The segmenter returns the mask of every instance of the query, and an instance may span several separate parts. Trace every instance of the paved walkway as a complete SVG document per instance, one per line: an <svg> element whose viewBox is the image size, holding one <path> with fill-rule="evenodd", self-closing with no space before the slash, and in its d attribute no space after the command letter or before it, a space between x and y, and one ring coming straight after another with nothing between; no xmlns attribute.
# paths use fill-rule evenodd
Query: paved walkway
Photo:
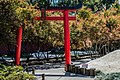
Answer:
<svg viewBox="0 0 120 80"><path fill-rule="evenodd" d="M36 69L35 74L37 78L37 80L42 80L42 79L41 75L44 74L45 74L45 80L94 80L94 78L88 76L84 76L79 74L67 73L64 71L64 68L57 68L55 69L40 70L37 70Z"/></svg>

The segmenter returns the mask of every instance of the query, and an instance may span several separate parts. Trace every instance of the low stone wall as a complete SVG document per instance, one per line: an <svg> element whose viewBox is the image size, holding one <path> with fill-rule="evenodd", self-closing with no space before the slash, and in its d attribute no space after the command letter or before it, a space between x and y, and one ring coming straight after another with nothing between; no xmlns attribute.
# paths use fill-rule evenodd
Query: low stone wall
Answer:
<svg viewBox="0 0 120 80"><path fill-rule="evenodd" d="M94 68L89 68L81 67L77 65L71 64L72 65L67 65L65 68L66 73L67 72L71 72L72 73L84 75L91 76L95 76L96 74L96 69Z"/></svg>

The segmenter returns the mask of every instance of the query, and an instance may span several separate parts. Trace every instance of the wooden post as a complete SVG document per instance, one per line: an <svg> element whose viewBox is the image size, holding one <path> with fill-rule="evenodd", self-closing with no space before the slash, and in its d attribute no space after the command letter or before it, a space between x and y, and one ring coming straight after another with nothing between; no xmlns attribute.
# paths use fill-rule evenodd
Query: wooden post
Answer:
<svg viewBox="0 0 120 80"><path fill-rule="evenodd" d="M69 18L68 18L68 10L64 10L64 48L65 48L65 63L67 68L68 67L67 65L70 65L71 64L71 54L70 54L70 28L69 28ZM68 68L67 69L68 69Z"/></svg>
<svg viewBox="0 0 120 80"><path fill-rule="evenodd" d="M45 80L45 74L42 74L42 80Z"/></svg>
<svg viewBox="0 0 120 80"><path fill-rule="evenodd" d="M32 74L35 75L35 69L33 65L32 68Z"/></svg>
<svg viewBox="0 0 120 80"><path fill-rule="evenodd" d="M21 49L22 36L22 26L20 26L17 32L17 39L16 52L15 61L15 65L20 65L20 61Z"/></svg>

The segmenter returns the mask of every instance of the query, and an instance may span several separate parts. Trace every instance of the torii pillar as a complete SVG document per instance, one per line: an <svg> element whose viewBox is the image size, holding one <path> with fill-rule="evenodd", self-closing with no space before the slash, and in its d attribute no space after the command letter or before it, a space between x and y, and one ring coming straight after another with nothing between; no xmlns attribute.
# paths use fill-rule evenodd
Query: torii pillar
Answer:
<svg viewBox="0 0 120 80"><path fill-rule="evenodd" d="M70 33L69 22L69 18L68 13L69 15L68 10L64 10L64 42L65 56L65 62L66 66L70 64L71 64L71 60L70 47Z"/></svg>
<svg viewBox="0 0 120 80"><path fill-rule="evenodd" d="M16 46L15 61L15 65L20 65L20 61L21 51L22 37L22 26L20 26L17 31L17 36L16 43L17 41Z"/></svg>

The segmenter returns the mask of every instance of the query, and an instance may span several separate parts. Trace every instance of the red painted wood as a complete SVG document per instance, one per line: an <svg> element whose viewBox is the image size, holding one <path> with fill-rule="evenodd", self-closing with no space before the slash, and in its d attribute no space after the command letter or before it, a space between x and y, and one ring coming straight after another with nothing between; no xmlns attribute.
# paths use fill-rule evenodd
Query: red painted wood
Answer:
<svg viewBox="0 0 120 80"><path fill-rule="evenodd" d="M68 10L64 10L64 45L65 53L65 57L66 61L65 59L66 66L67 65L71 64L71 60L70 47L70 34L69 21L68 14Z"/></svg>
<svg viewBox="0 0 120 80"><path fill-rule="evenodd" d="M43 20L64 20L64 17L47 17ZM68 17L68 20L76 20L76 17ZM42 20L41 17L36 17L35 20Z"/></svg>
<svg viewBox="0 0 120 80"><path fill-rule="evenodd" d="M22 27L19 27L18 31L17 32L17 39L16 52L15 63L16 65L20 65L20 61L21 49L22 36Z"/></svg>

